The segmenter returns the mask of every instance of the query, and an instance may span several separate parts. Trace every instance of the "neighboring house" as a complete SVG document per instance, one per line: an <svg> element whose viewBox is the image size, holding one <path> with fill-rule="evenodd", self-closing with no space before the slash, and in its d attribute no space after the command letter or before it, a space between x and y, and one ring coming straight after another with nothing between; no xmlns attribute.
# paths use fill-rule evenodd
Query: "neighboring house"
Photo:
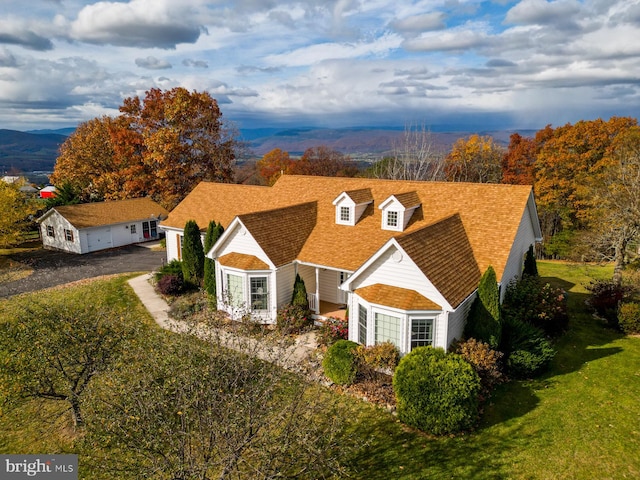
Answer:
<svg viewBox="0 0 640 480"><path fill-rule="evenodd" d="M367 345L391 340L404 354L416 346L429 345L446 348L463 333L464 323L482 274L490 265L494 267L504 295L505 285L521 275L524 256L530 245L542 239L532 188L512 185L401 181L283 175L272 188L202 182L171 213L160 225L167 233L167 259L180 258L181 232L187 220L194 219L204 232L211 219L223 224L225 232L207 255L215 259L219 306L236 317L248 311L267 322L275 322L277 310L290 302L296 273L304 280L311 308L318 318L349 315L349 339Z"/></svg>
<svg viewBox="0 0 640 480"><path fill-rule="evenodd" d="M46 186L40 190L39 194L41 198L45 199L54 197L56 193L56 187L54 186L48 185L50 186Z"/></svg>
<svg viewBox="0 0 640 480"><path fill-rule="evenodd" d="M42 243L44 247L82 254L105 249L152 240L159 238L158 222L167 217L168 211L147 197L126 200L59 206L52 208L36 221L40 223Z"/></svg>

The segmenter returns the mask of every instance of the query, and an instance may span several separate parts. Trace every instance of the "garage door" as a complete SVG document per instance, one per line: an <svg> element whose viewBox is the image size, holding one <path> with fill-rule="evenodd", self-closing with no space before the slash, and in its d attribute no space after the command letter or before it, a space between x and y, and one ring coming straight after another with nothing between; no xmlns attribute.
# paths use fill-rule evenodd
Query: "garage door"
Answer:
<svg viewBox="0 0 640 480"><path fill-rule="evenodd" d="M104 249L112 248L111 231L110 227L106 227L99 229L94 229L87 233L88 251L91 252Z"/></svg>

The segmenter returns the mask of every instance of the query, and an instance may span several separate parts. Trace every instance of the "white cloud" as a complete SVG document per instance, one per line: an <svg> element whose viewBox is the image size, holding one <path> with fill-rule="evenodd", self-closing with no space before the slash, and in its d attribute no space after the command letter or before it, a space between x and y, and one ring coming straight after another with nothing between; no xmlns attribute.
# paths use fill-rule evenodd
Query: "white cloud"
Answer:
<svg viewBox="0 0 640 480"><path fill-rule="evenodd" d="M138 67L154 70L168 69L172 68L172 64L165 60L157 58L153 56L148 56L145 58L136 58L135 63Z"/></svg>

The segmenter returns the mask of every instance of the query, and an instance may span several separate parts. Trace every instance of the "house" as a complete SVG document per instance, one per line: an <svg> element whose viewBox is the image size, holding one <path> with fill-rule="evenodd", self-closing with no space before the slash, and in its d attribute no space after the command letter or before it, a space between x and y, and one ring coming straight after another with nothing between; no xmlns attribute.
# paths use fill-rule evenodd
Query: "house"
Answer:
<svg viewBox="0 0 640 480"><path fill-rule="evenodd" d="M56 194L56 187L51 185L49 185L41 189L39 194L40 198L45 199L54 197Z"/></svg>
<svg viewBox="0 0 640 480"><path fill-rule="evenodd" d="M151 240L159 238L158 222L167 217L168 211L147 197L125 200L58 206L49 210L37 220L40 225L43 247L82 254Z"/></svg>
<svg viewBox="0 0 640 480"><path fill-rule="evenodd" d="M532 187L511 185L402 181L284 175L271 188L201 182L160 225L167 233L167 259L180 258L181 232L187 220L194 219L204 231L211 219L223 224L225 232L207 255L215 260L219 306L236 318L247 311L267 322L275 322L278 309L290 302L296 273L304 280L311 308L318 318L349 315L349 339L367 345L391 340L404 354L417 346L428 345L446 348L463 333L464 324L482 274L491 264L502 287L521 275L524 256L530 245L542 239Z"/></svg>

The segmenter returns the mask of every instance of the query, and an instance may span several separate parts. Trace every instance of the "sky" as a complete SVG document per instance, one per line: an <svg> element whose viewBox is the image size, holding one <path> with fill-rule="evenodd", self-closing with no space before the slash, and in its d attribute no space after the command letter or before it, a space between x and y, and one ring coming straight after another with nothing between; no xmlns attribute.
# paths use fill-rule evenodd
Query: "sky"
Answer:
<svg viewBox="0 0 640 480"><path fill-rule="evenodd" d="M534 129L614 116L637 116L640 103L640 0L234 0L0 0L0 128L23 130L71 127L101 115L116 115L125 98L144 95L150 88L170 89L176 87L208 92L218 101L225 119L242 129L301 126L335 127L420 125L436 129Z"/></svg>

